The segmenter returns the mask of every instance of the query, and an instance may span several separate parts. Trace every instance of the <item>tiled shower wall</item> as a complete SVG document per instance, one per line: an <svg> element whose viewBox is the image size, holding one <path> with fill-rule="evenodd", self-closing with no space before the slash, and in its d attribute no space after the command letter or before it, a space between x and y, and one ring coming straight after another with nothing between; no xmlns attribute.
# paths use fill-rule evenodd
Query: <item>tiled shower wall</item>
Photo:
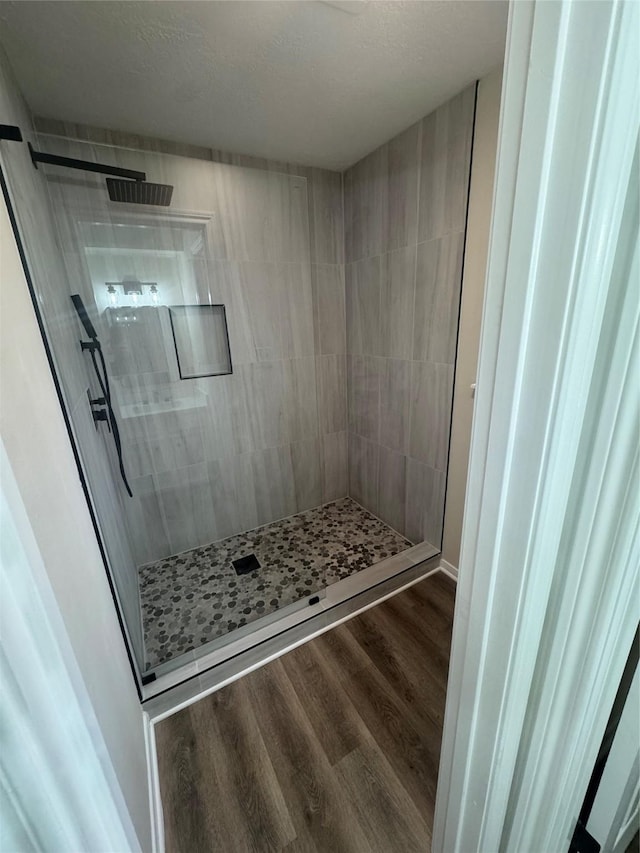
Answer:
<svg viewBox="0 0 640 853"><path fill-rule="evenodd" d="M411 540L441 544L456 343L475 100L475 83L443 106L361 160L344 174L349 460L349 495Z"/></svg>
<svg viewBox="0 0 640 853"><path fill-rule="evenodd" d="M184 156L162 157L147 167L154 177L174 184L174 207L207 210L214 204L202 188L210 181L224 180L224 171L203 160L306 177L309 226L310 276L297 276L290 282L295 291L270 294L268 269L252 285L238 264L208 259L210 285L221 288L219 299L228 305L234 376L197 380L210 400L208 408L122 421L125 457L131 476L135 500L126 502L136 560L139 564L200 545L338 498L347 494L346 350L341 176L335 173L169 145L119 134L38 120L43 148L67 155L85 157L77 140L91 143L91 156L112 157L114 149L97 150L96 143ZM285 347L280 335L285 328L294 333ZM234 320L242 315L242 335L236 335Z"/></svg>
<svg viewBox="0 0 640 853"><path fill-rule="evenodd" d="M307 178L313 322L314 376L305 375L303 385L315 381L318 398L317 421L303 440L285 444L275 441L252 449L256 462L245 469L252 474L236 493L263 494L263 508L242 529L349 494L413 541L441 542L451 401L475 91L474 85L432 114L367 156L344 174L261 160L40 119L35 124L51 148L66 138L298 175ZM228 527L185 539L180 513L171 519L172 534L167 528L167 509L156 501L157 484L167 486L166 456L156 454L149 470L134 456L135 487L144 494L150 477L161 478L152 487L153 499L131 515L136 563L154 559L235 532ZM205 449L180 455L181 441L173 441L174 455L169 476L175 479L177 502L191 516L203 507L199 495L189 485L189 470L216 462ZM208 479L220 482L220 472L215 470ZM307 471L309 458L320 460ZM273 399L265 393L265 405Z"/></svg>

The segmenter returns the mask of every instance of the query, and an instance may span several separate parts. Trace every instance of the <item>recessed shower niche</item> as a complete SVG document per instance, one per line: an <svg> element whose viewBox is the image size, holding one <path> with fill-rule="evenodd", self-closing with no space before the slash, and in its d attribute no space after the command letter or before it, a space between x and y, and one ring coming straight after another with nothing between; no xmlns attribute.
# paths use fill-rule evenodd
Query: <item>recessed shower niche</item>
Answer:
<svg viewBox="0 0 640 853"><path fill-rule="evenodd" d="M344 174L221 157L224 162L119 146L117 134L106 144L41 133L37 144L53 154L145 172L150 179L174 187L170 208L112 200L102 176L43 164L25 174L36 185L58 243L55 262L39 263L35 225L16 206L40 307L127 637L139 674L156 676L155 690L180 680L183 666L207 667L439 553L442 529L474 98L473 87L364 159ZM98 342L104 357L114 418L94 418L102 395L91 355ZM249 571L238 574L234 566L253 555ZM73 304L85 306L90 324L83 323ZM6 154L11 169L16 148Z"/></svg>
<svg viewBox="0 0 640 853"><path fill-rule="evenodd" d="M232 374L232 363L228 335L225 305L187 305L168 307L180 379L190 379Z"/></svg>

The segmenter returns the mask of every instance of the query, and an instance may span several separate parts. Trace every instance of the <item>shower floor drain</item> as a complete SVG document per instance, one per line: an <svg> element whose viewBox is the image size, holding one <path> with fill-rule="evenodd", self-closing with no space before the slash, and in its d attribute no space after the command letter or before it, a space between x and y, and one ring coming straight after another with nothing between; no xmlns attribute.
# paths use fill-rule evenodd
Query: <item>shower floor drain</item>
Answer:
<svg viewBox="0 0 640 853"><path fill-rule="evenodd" d="M244 575L260 568L260 564L255 554L250 554L250 555L233 560L232 565L237 575Z"/></svg>

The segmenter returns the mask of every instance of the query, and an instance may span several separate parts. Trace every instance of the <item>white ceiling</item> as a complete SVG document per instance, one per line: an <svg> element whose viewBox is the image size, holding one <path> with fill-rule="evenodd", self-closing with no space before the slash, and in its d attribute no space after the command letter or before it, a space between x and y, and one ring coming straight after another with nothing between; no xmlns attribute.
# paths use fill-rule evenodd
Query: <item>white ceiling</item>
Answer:
<svg viewBox="0 0 640 853"><path fill-rule="evenodd" d="M354 0L272 2L268 0L212 2L121 2L117 1L0 2L0 36L24 95L35 114L264 157L340 170L344 169L502 62L507 18L507 2L469 0L370 2Z"/></svg>

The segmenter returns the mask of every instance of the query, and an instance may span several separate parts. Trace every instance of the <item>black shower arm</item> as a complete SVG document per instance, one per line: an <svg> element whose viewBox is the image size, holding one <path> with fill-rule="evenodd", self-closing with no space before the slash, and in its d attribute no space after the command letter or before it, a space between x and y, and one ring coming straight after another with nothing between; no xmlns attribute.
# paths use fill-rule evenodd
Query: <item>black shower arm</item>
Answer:
<svg viewBox="0 0 640 853"><path fill-rule="evenodd" d="M109 175L141 182L146 181L146 173L98 163L51 154L44 152L37 151L28 143L31 159L36 169L39 163L61 166L78 170Z"/></svg>

